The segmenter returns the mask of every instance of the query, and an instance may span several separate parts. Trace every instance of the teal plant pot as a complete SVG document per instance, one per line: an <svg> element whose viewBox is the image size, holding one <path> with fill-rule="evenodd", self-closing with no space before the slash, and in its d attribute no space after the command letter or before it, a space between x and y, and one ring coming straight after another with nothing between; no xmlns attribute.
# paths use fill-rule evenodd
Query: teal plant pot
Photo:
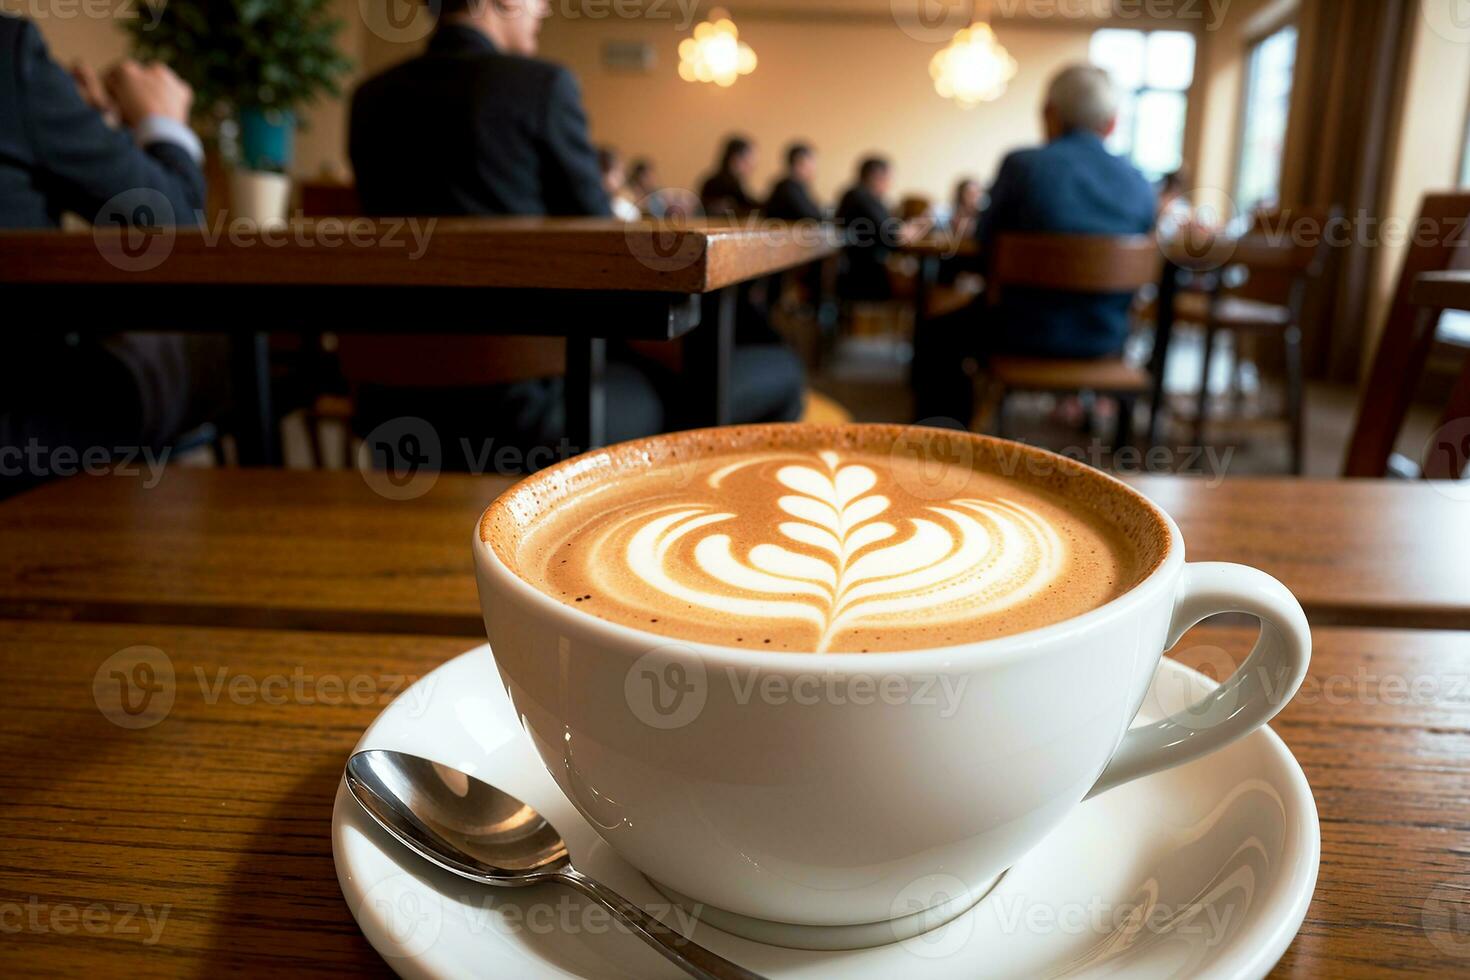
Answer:
<svg viewBox="0 0 1470 980"><path fill-rule="evenodd" d="M244 107L239 113L241 162L250 170L284 172L288 169L293 157L296 118L293 112Z"/></svg>

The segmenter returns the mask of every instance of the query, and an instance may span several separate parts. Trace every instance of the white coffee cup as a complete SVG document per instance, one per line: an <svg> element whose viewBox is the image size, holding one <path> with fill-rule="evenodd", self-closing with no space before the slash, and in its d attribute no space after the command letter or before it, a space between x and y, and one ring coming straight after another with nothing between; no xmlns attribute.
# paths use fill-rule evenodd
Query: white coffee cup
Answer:
<svg viewBox="0 0 1470 980"><path fill-rule="evenodd" d="M1083 482L1104 481L1168 532L1168 546L1155 569L1126 593L1091 612L1015 635L940 649L871 654L766 652L677 640L599 619L540 592L513 571L475 529L474 552L482 610L500 676L539 754L562 790L613 849L665 892L719 927L767 942L810 948L852 948L907 938L965 910L1082 801L1115 786L1211 753L1268 722L1294 695L1306 672L1312 640L1301 606L1282 584L1259 570L1227 563L1187 563L1176 523L1143 496L1081 463L1016 444L1016 457ZM1210 615L1229 612L1252 614L1263 624L1255 649L1234 675L1186 713L1129 731L1164 653L1186 630ZM521 510L551 505L569 472L593 476L611 457L593 453L533 476L490 507Z"/></svg>

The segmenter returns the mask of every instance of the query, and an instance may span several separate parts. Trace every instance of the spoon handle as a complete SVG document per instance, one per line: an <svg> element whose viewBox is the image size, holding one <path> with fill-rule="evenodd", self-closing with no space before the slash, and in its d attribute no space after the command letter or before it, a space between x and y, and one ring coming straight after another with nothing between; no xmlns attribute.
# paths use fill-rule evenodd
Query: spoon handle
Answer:
<svg viewBox="0 0 1470 980"><path fill-rule="evenodd" d="M558 878L605 907L627 925L643 940L691 976L705 980L764 980L761 976L729 961L680 934L604 885L568 867Z"/></svg>

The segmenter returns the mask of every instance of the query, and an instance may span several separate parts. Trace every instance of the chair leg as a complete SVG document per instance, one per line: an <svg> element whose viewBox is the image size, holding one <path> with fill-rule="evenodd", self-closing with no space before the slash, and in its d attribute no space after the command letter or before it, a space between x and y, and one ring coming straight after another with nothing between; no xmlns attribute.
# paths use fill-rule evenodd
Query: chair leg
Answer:
<svg viewBox="0 0 1470 980"><path fill-rule="evenodd" d="M1248 342L1248 337L1236 331L1232 336L1233 342L1229 380L1230 416L1237 419L1245 416L1245 401L1243 383L1243 378Z"/></svg>
<svg viewBox="0 0 1470 980"><path fill-rule="evenodd" d="M1304 469L1304 404L1301 329L1294 324L1287 328L1284 334L1287 401L1286 407L1290 431L1291 471L1293 475L1301 476Z"/></svg>
<svg viewBox="0 0 1470 980"><path fill-rule="evenodd" d="M1196 446L1203 447L1210 392L1209 389L1211 365L1217 332L1213 325L1207 325L1205 329L1201 374L1194 430L1194 442Z"/></svg>
<svg viewBox="0 0 1470 980"><path fill-rule="evenodd" d="M1120 395L1116 396L1118 417L1116 423L1113 447L1115 452L1119 449L1132 445L1134 417L1137 398L1133 395Z"/></svg>

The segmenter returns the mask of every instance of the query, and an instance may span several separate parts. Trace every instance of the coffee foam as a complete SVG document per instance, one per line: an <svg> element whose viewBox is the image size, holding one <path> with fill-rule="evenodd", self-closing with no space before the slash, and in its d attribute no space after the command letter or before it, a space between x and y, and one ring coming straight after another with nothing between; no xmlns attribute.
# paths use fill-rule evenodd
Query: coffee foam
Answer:
<svg viewBox="0 0 1470 980"><path fill-rule="evenodd" d="M756 649L816 652L922 649L990 638L1056 622L1098 607L1135 585L1160 562L1168 546L1168 529L1153 509L1127 489L1070 460L996 440L943 430L877 426L755 426L685 433L616 446L557 466L514 487L488 510L480 531L502 562L538 589L589 614L670 637Z"/></svg>

